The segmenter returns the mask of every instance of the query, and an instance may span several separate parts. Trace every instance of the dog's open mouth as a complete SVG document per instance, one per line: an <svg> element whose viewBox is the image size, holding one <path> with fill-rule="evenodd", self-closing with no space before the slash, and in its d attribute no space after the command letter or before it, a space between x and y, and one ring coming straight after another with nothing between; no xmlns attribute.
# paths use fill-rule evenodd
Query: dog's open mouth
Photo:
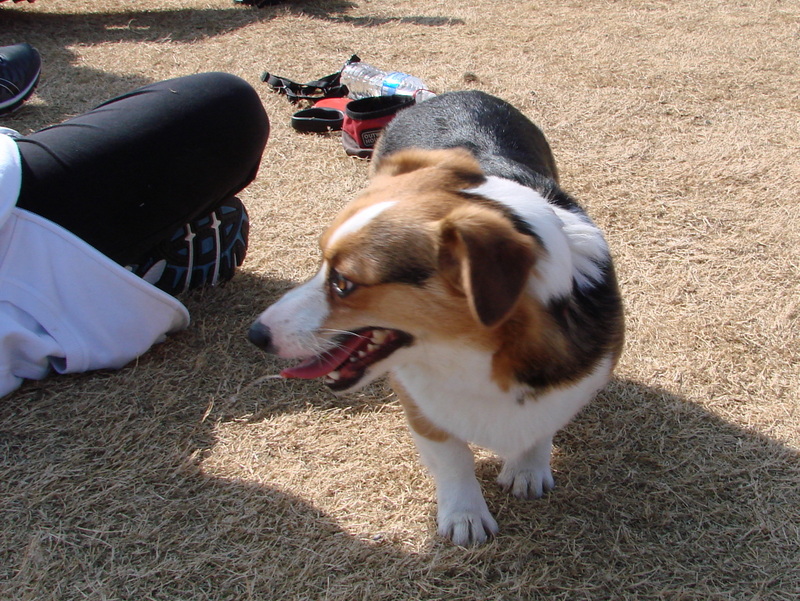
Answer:
<svg viewBox="0 0 800 601"><path fill-rule="evenodd" d="M411 344L413 337L407 333L397 330L368 327L354 332L345 333L334 338L335 346L329 350L281 372L281 377L309 379L325 376L325 383L333 390L345 390L356 384L364 375L368 367L390 355L400 348Z"/></svg>

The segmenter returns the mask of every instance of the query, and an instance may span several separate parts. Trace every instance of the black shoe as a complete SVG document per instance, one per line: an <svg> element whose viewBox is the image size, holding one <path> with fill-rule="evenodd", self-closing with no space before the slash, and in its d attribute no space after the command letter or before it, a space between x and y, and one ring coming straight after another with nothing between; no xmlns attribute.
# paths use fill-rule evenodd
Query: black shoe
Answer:
<svg viewBox="0 0 800 601"><path fill-rule="evenodd" d="M169 294L177 295L202 286L213 286L231 279L236 269L244 260L248 244L249 220L246 210L238 198L234 197L217 206L212 212L181 227L170 238L153 249L141 263L127 267L132 272Z"/></svg>
<svg viewBox="0 0 800 601"><path fill-rule="evenodd" d="M285 2L287 0L234 0L234 4L239 4L255 6L261 8L267 6L280 4Z"/></svg>
<svg viewBox="0 0 800 601"><path fill-rule="evenodd" d="M41 58L37 50L27 43L23 43L10 46L0 47L0 115L11 113L20 107L24 101L30 97L38 83L41 70Z"/></svg>

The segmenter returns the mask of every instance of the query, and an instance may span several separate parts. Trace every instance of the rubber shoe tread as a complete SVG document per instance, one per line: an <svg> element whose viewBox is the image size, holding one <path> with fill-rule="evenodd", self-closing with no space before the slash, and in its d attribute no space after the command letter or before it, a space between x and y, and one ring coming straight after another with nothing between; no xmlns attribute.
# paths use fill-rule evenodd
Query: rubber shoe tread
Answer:
<svg viewBox="0 0 800 601"><path fill-rule="evenodd" d="M139 265L128 267L137 275L169 294L178 295L203 286L214 286L230 280L245 259L249 233L249 220L246 210L240 200L234 197L218 206L210 213L177 229L170 238L160 244Z"/></svg>

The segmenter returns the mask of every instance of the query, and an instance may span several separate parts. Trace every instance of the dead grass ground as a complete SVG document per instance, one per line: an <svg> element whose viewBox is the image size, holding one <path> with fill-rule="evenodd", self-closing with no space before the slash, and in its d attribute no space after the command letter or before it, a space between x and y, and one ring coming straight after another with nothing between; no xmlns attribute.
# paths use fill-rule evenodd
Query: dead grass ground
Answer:
<svg viewBox="0 0 800 601"><path fill-rule="evenodd" d="M28 384L0 404L0 598L13 600L354 599L575 599L788 600L800 597L800 324L800 5L789 0L578 0L555 2L318 0L253 10L220 0L43 0L0 7L0 44L29 40L46 60L42 82L33 101L3 124L26 132L58 121L138 84L199 71L222 70L238 74L258 88L274 126L259 179L243 194L254 222L251 251L243 270L229 286L190 297L193 326L120 372L61 377ZM289 127L290 105L258 80L263 69L304 81L334 71L354 51L375 64L416 73L439 91L475 87L505 97L542 126L554 147L565 187L581 200L606 232L617 259L628 315L628 345L615 382L558 437L554 463L559 488L542 501L524 503L507 497L492 483L499 467L489 453L480 455L479 471L503 534L480 549L454 549L435 538L431 482L422 474L395 398L383 384L346 399L334 399L315 383L253 382L278 367L246 343L245 328L262 307L316 267L316 234L365 180L368 164L346 158L337 137L298 136Z"/></svg>

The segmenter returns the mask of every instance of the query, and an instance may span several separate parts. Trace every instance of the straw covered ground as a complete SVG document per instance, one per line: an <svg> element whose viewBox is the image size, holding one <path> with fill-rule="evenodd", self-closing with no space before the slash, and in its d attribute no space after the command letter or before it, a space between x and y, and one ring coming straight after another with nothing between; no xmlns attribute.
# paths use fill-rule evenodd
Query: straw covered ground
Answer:
<svg viewBox="0 0 800 601"><path fill-rule="evenodd" d="M0 45L28 41L41 51L45 63L39 91L23 109L0 123L26 133L81 112L113 95L154 80L211 70L234 72L256 87L272 120L272 131L258 179L242 195L253 221L248 259L232 283L187 297L193 325L120 371L55 377L26 385L0 402L0 598L11 600L513 600L787 600L800 598L800 110L800 5L794 0L592 0L499 2L495 0L326 0L287 2L257 10L222 0L40 0L0 6ZM290 128L291 105L259 80L264 69L303 82L336 71L353 52L377 66L415 73L437 91L477 88L506 98L542 127L552 144L565 188L576 196L605 231L616 259L627 311L627 346L613 383L557 437L553 464L558 489L535 503L511 499L493 483L500 465L490 453L478 450L477 470L502 533L480 549L454 548L435 536L433 486L420 465L395 396L384 382L349 397L335 398L320 383L262 380L282 366L246 342L247 325L269 302L317 268L317 235L343 204L365 184L369 163L346 157L338 135L299 135Z"/></svg>

